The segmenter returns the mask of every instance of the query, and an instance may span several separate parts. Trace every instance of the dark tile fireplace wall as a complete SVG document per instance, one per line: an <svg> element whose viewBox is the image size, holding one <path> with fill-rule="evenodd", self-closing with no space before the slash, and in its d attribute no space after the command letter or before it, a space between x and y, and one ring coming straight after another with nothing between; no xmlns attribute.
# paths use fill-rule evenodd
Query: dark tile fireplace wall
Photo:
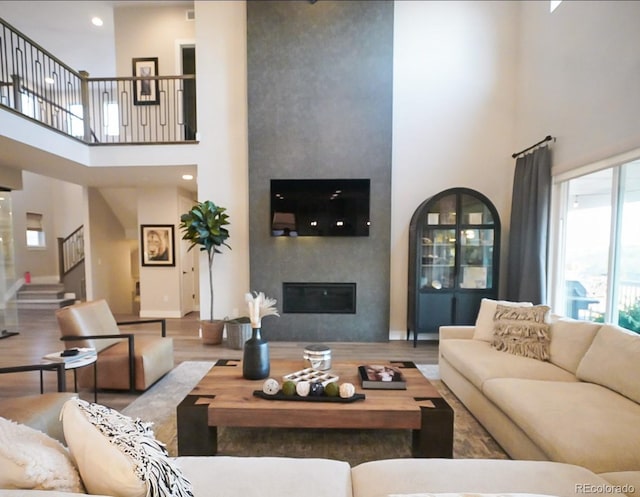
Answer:
<svg viewBox="0 0 640 497"><path fill-rule="evenodd" d="M276 1L248 0L247 4L248 50L250 245L250 270L251 290L261 291L277 299L281 316L263 319L263 336L270 341L326 342L331 341L387 341L389 332L389 288L393 41L393 1ZM270 237L270 183L271 179L366 178L371 180L370 237ZM282 313L283 282L353 283L357 285L356 312L351 314L325 313Z"/></svg>

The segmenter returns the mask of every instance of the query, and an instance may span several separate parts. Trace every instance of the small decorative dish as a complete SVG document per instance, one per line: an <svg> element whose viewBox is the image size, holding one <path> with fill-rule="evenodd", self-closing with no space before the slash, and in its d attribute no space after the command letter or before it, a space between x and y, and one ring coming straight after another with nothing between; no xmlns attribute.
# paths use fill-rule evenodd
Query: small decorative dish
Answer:
<svg viewBox="0 0 640 497"><path fill-rule="evenodd" d="M290 381L297 383L301 381L307 381L311 383L320 383L324 386L330 383L338 381L339 377L326 371L322 371L311 368L306 368L283 376L283 382Z"/></svg>
<svg viewBox="0 0 640 497"><path fill-rule="evenodd" d="M338 396L332 397L324 395L314 396L311 395L302 397L296 394L292 395L286 395L280 390L276 395L269 395L260 390L255 390L253 393L254 396L267 400L294 401L318 402L348 403L365 399L365 394L355 393L352 397L344 398Z"/></svg>

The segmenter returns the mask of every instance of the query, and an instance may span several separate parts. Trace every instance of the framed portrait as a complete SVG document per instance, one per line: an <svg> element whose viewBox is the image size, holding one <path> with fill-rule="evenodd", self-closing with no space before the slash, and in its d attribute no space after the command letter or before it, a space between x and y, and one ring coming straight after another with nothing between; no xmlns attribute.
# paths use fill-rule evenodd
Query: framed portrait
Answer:
<svg viewBox="0 0 640 497"><path fill-rule="evenodd" d="M174 225L141 225L141 244L141 252L142 266L175 266Z"/></svg>
<svg viewBox="0 0 640 497"><path fill-rule="evenodd" d="M157 79L139 79L133 81L134 99L134 105L159 105L159 84ZM132 59L133 72L133 76L140 78L158 76L158 57L153 58L136 58Z"/></svg>

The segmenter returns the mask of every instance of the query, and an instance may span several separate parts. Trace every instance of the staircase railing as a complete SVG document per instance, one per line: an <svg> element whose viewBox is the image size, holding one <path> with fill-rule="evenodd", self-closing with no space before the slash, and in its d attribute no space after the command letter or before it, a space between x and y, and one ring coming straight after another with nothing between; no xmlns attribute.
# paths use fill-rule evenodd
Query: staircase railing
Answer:
<svg viewBox="0 0 640 497"><path fill-rule="evenodd" d="M85 254L84 249L84 226L80 226L70 235L63 239L59 239L60 275L62 281L63 276L68 273L77 266L84 261Z"/></svg>
<svg viewBox="0 0 640 497"><path fill-rule="evenodd" d="M0 18L0 106L87 144L113 144L170 143L193 142L196 138L195 75L104 78L90 78L88 73L74 70ZM151 98L140 99L142 86L152 88Z"/></svg>

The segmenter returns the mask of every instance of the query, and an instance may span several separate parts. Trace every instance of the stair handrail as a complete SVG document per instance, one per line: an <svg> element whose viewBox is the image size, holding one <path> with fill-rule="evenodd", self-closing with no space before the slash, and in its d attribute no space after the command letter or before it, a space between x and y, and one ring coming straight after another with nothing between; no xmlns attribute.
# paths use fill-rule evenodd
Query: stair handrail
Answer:
<svg viewBox="0 0 640 497"><path fill-rule="evenodd" d="M60 275L61 278L72 270L77 266L84 261L85 256L84 247L84 226L82 225L65 238L59 239Z"/></svg>

